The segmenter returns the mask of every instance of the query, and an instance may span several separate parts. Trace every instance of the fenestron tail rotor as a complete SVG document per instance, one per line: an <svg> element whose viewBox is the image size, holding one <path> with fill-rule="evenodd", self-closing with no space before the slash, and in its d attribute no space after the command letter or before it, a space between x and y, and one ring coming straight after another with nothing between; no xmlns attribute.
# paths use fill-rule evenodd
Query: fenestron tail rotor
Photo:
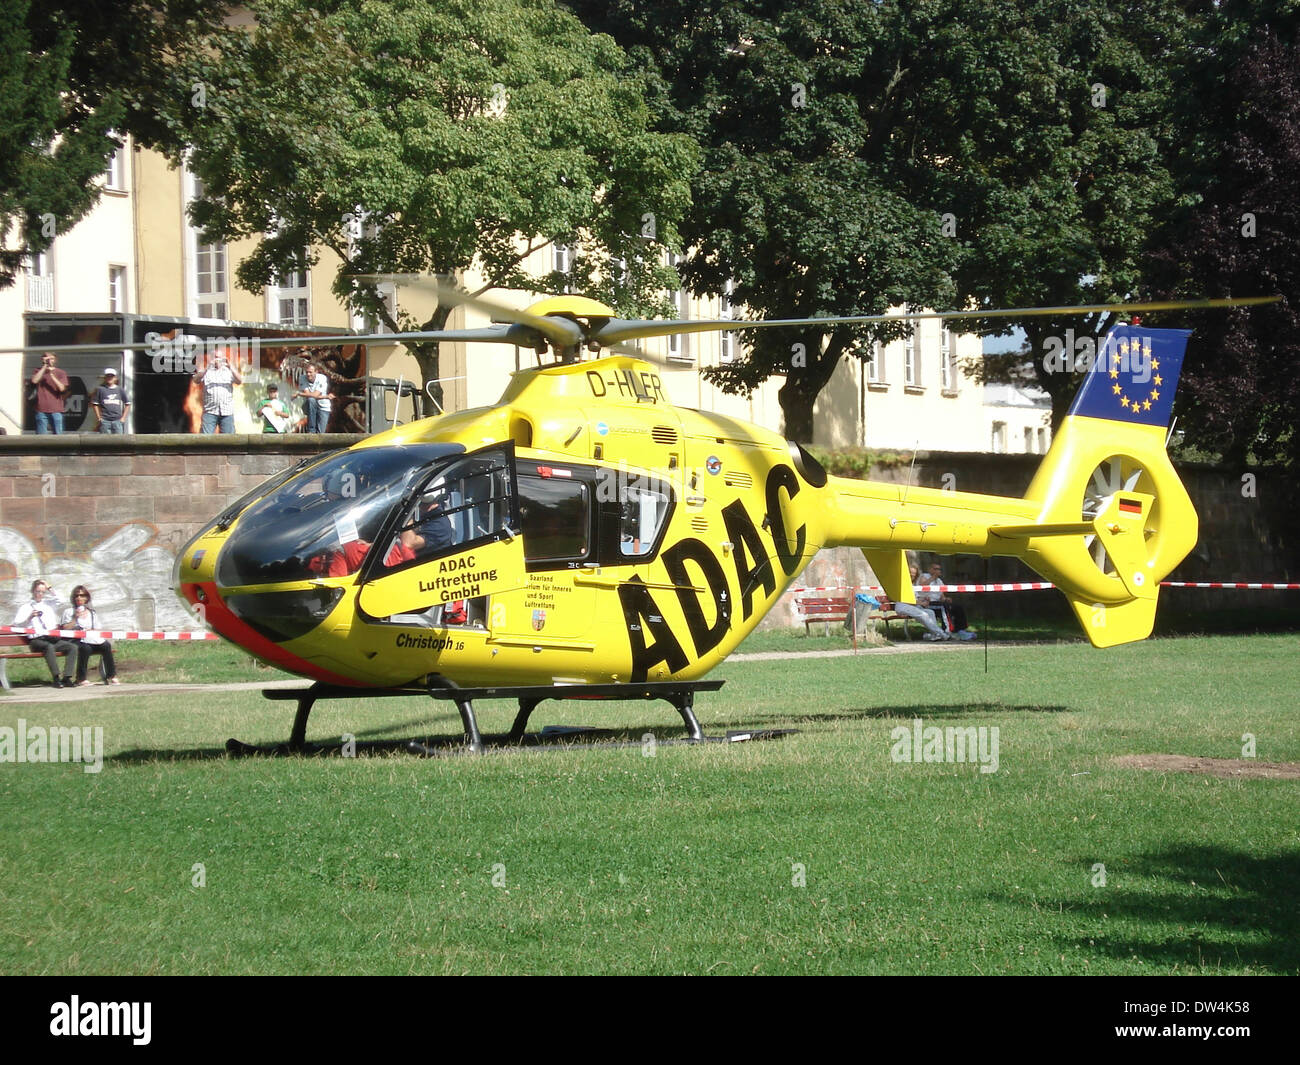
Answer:
<svg viewBox="0 0 1300 1065"><path fill-rule="evenodd" d="M1115 454L1101 461L1093 471L1084 491L1081 512L1084 521L1092 522L1108 510L1116 494L1138 492L1151 494L1153 499L1150 507L1144 515L1143 539L1148 542L1157 534L1160 519L1159 506L1160 500L1148 475L1138 460L1128 455ZM1106 576L1114 576L1118 573L1115 564L1108 554L1101 538L1093 533L1085 537L1085 544L1099 571Z"/></svg>

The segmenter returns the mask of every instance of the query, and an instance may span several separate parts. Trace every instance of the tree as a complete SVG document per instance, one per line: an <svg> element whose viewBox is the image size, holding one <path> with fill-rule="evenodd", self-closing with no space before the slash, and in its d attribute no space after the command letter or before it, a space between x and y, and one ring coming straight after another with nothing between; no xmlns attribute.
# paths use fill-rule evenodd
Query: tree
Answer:
<svg viewBox="0 0 1300 1065"><path fill-rule="evenodd" d="M1204 86L1204 91L1181 93L1178 120L1185 133L1182 163L1187 208L1173 222L1170 238L1152 257L1167 294L1280 295L1277 304L1224 314L1198 314L1190 320L1196 331L1184 368L1179 410L1188 442L1231 463L1277 462L1289 469L1292 480L1300 469L1300 439L1296 431L1296 413L1300 408L1300 384L1295 371L1300 362L1300 251L1293 230L1300 212L1300 22L1294 11L1279 17L1268 5L1230 3L1209 11L1201 30L1201 44L1184 72L1189 86Z"/></svg>
<svg viewBox="0 0 1300 1065"><path fill-rule="evenodd" d="M391 327L444 328L452 307L441 303L425 322L397 322L372 284L354 276L389 272L452 275L476 265L492 287L556 290L567 283L613 300L624 313L637 312L672 276L658 263L662 247L677 240L676 224L686 207L694 153L688 138L647 132L648 111L614 41L593 35L548 0L460 0L434 5L401 0L329 3L300 0L263 0L252 5L256 25L216 35L194 75L206 88L202 106L184 115L194 149L188 163L204 182L205 195L192 211L207 240L258 239L256 250L238 266L238 282L254 291L300 263L303 248L330 248L342 262L333 290ZM578 246L568 276L526 274L528 253L553 241ZM427 382L439 378L437 344L411 345Z"/></svg>
<svg viewBox="0 0 1300 1065"><path fill-rule="evenodd" d="M889 306L1029 306L1101 302L1133 295L1152 214L1172 192L1159 149L1173 20L1166 5L1114 9L1096 0L1047 0L1024 7L973 0L904 5L815 0L795 6L774 0L663 2L574 0L572 5L593 28L607 30L656 74L655 114L663 127L691 132L706 148L683 235L694 250L681 272L695 292L715 291L734 278L734 300L762 318L883 313ZM780 395L788 437L811 439L813 403L842 357L866 356L868 339L896 339L903 326L811 329L796 340L754 331L746 359L708 371L728 391L747 391L774 373L786 376ZM1022 323L981 319L968 327L991 333L1017 323L1030 330L1037 352L1047 336L1079 321L1026 319ZM1066 374L1038 374L1060 408L1074 387Z"/></svg>
<svg viewBox="0 0 1300 1065"><path fill-rule="evenodd" d="M68 230L94 206L100 194L99 181L125 133L150 146L174 146L173 133L161 116L184 86L177 81L178 59L202 29L218 23L228 5L194 0L129 0L109 5L90 0L10 0L0 11L0 228L6 239L0 254L0 287L11 285L26 256L46 250L58 233Z"/></svg>

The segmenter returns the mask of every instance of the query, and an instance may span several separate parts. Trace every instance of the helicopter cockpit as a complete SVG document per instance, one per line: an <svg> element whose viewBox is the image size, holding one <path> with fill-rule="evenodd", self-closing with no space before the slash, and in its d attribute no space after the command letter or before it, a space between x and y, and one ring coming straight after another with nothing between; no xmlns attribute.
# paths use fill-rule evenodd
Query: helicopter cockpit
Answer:
<svg viewBox="0 0 1300 1065"><path fill-rule="evenodd" d="M463 451L459 445L419 445L410 447L349 450L333 455L296 475L239 514L239 523L222 549L215 571L219 587L245 587L350 575L360 568L372 545L415 480Z"/></svg>
<svg viewBox="0 0 1300 1065"><path fill-rule="evenodd" d="M487 628L488 596L523 587L530 573L595 565L643 565L658 552L676 498L672 486L654 478L582 463L547 463L516 456L514 444L502 442L467 454L460 444L430 444L354 449L327 456L268 483L269 490L222 513L223 527L234 526L215 561L215 584L231 613L276 643L302 636L328 617L347 586L358 585L357 618L365 624Z"/></svg>

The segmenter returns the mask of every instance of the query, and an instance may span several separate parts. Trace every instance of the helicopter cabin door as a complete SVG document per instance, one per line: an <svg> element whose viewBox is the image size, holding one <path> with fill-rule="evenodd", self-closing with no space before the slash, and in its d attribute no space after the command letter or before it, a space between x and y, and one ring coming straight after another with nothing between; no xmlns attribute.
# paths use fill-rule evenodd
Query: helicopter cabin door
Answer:
<svg viewBox="0 0 1300 1065"><path fill-rule="evenodd" d="M500 444L442 461L418 478L402 501L398 517L385 528L383 552L370 559L357 602L364 613L374 620L432 626L463 625L486 627L488 597L522 588L526 582L523 540L519 533L519 508L514 469L513 443Z"/></svg>

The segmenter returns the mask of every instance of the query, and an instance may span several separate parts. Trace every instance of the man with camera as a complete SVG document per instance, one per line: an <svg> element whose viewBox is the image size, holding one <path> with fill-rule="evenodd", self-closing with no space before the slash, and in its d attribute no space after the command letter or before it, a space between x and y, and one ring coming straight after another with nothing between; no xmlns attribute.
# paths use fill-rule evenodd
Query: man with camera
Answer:
<svg viewBox="0 0 1300 1065"><path fill-rule="evenodd" d="M41 434L61 434L63 430L63 416L65 408L65 398L70 390L68 375L57 368L57 356L52 352L45 352L42 356L41 365L29 380L35 390L36 412L36 433Z"/></svg>
<svg viewBox="0 0 1300 1065"><path fill-rule="evenodd" d="M213 434L219 430L222 434L234 433L234 386L243 384L242 377L234 366L228 364L226 355L221 351L212 355L209 365L195 373L193 379L201 384L203 389L203 410L201 422L201 434Z"/></svg>

